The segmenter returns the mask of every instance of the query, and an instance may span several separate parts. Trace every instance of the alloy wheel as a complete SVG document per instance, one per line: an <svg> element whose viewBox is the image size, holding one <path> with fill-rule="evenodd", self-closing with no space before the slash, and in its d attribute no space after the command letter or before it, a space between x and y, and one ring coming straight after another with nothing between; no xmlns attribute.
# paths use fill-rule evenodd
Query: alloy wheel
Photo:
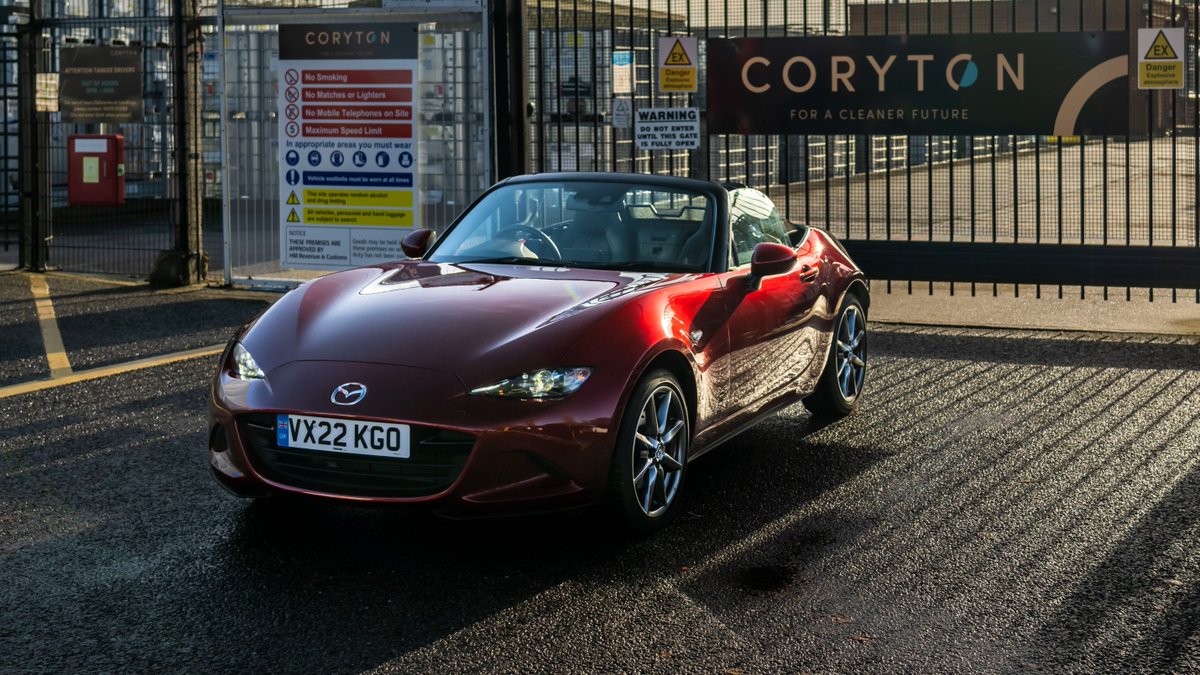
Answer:
<svg viewBox="0 0 1200 675"><path fill-rule="evenodd" d="M686 413L680 397L673 387L663 384L653 390L645 399L634 435L633 485L634 495L643 513L650 517L656 517L668 509L676 497L682 479L688 441Z"/></svg>
<svg viewBox="0 0 1200 675"><path fill-rule="evenodd" d="M843 312L836 335L836 360L835 365L838 384L843 399L849 403L854 401L861 391L865 374L865 343L866 323L858 307L851 305Z"/></svg>

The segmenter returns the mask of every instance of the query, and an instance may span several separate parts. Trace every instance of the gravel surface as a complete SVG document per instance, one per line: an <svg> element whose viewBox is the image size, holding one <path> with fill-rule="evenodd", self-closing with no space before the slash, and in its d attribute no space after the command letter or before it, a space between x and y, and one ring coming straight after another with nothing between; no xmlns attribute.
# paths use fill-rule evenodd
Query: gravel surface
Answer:
<svg viewBox="0 0 1200 675"><path fill-rule="evenodd" d="M2 272L0 276L0 353L0 386L8 385L49 376L49 367L46 360L35 306L28 277L24 274L16 272Z"/></svg>
<svg viewBox="0 0 1200 675"><path fill-rule="evenodd" d="M108 284L83 277L49 276L47 279L64 344L74 370L89 369L162 354L224 343L239 326L255 317L277 298L276 294L262 294L262 299L235 297L221 290L191 289L168 291L156 290L143 283L132 286Z"/></svg>
<svg viewBox="0 0 1200 675"><path fill-rule="evenodd" d="M252 504L229 497L206 475L204 405L211 360L187 362L0 400L0 670L7 672L538 672L909 672L920 671L1179 672L1200 670L1200 447L1200 341L1188 338L875 326L872 334L869 387L859 415L822 427L798 406L778 414L692 466L683 516L666 531L646 540L622 539L592 515L477 522L441 521L409 512L285 502Z"/></svg>

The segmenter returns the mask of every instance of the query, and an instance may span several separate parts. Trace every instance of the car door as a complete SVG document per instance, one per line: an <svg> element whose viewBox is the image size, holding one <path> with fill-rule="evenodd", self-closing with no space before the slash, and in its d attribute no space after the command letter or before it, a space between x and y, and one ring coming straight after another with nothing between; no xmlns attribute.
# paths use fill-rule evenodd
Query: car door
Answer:
<svg viewBox="0 0 1200 675"><path fill-rule="evenodd" d="M731 192L730 215L730 270L722 276L731 306L728 322L730 346L729 415L732 421L739 421L793 394L796 386L818 358L819 335L812 323L820 296L820 252L817 237L806 237L796 246L797 261L790 273L764 278L756 289L750 280L750 259L755 246L763 241L791 245L788 231L768 197L754 190L738 189Z"/></svg>

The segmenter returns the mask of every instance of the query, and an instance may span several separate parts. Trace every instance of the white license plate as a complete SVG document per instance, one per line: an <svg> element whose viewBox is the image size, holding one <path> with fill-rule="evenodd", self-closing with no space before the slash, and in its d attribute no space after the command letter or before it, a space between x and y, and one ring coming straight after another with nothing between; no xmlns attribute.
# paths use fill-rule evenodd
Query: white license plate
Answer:
<svg viewBox="0 0 1200 675"><path fill-rule="evenodd" d="M408 458L410 454L410 426L401 424L337 419L296 415L278 414L277 419L277 443L279 447L308 449L339 453L398 458Z"/></svg>

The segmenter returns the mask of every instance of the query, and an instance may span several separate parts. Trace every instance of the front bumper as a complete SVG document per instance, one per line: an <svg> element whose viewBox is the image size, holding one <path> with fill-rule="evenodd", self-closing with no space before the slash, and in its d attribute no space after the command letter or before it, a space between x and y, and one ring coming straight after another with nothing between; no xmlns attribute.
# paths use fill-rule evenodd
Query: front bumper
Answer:
<svg viewBox="0 0 1200 675"><path fill-rule="evenodd" d="M432 507L456 516L481 516L566 509L594 503L603 496L620 418L618 408L626 381L614 373L598 368L578 392L560 401L517 401L467 395L460 384L451 392L439 391L436 382L426 397L412 396L412 388L390 400L381 395L362 415L349 415L317 400L300 401L292 389L259 381L246 382L219 375L214 381L210 409L209 460L215 477L227 490L244 497L288 492L336 500ZM273 421L279 412L406 423L412 427L412 455L406 459L387 459L276 447ZM315 391L331 391L322 380L346 381L346 367L308 366ZM379 383L374 390L384 394L400 373L387 366L372 378ZM379 414L386 407L399 412L385 417Z"/></svg>

